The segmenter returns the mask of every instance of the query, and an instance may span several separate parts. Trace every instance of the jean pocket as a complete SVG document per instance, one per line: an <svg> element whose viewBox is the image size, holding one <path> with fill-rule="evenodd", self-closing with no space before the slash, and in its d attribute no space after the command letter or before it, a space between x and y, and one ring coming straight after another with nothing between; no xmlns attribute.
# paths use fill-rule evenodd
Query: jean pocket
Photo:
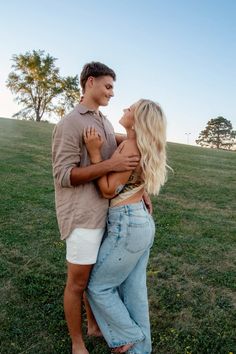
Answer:
<svg viewBox="0 0 236 354"><path fill-rule="evenodd" d="M145 222L141 223L129 223L128 227L125 244L125 249L131 253L137 253L149 248L150 245L152 240L152 229L149 221L145 219Z"/></svg>

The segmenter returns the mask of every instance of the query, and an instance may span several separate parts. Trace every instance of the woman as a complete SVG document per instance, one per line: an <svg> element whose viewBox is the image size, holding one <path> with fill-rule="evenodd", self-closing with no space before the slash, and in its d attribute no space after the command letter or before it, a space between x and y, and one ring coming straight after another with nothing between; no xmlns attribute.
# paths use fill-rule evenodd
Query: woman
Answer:
<svg viewBox="0 0 236 354"><path fill-rule="evenodd" d="M151 341L148 302L146 283L146 270L150 249L152 245L155 231L154 221L141 200L145 190L150 194L157 195L166 178L166 121L160 106L153 101L141 99L129 108L124 110L124 114L120 120L120 124L126 129L127 139L118 148L121 153L140 154L140 164L134 171L118 172L110 173L98 179L97 183L103 196L110 199L107 224L107 231L100 249L97 262L93 269L87 291L89 301L99 326L109 346L116 352L126 352L138 354L151 354ZM97 163L101 161L100 149L103 143L102 139L93 127L84 132L84 139L92 163Z"/></svg>

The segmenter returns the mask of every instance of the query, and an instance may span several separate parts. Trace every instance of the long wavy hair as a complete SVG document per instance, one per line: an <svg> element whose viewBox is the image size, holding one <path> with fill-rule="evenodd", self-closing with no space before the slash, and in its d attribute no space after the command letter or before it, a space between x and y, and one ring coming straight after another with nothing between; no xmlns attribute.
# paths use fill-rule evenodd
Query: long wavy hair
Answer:
<svg viewBox="0 0 236 354"><path fill-rule="evenodd" d="M134 117L134 129L136 133L136 137L137 145L141 155L140 164L143 172L145 189L149 194L158 195L161 187L166 182L167 176L166 151L166 118L159 104L147 99L141 99L135 104Z"/></svg>

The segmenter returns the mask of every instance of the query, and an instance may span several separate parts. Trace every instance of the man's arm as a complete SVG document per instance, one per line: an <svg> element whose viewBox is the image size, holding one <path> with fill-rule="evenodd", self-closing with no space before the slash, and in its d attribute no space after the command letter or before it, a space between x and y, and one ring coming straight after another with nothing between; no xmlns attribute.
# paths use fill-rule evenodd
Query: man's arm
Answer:
<svg viewBox="0 0 236 354"><path fill-rule="evenodd" d="M120 148L119 146L110 159L85 167L79 167L81 152L78 143L77 138L73 133L68 125L64 126L56 126L53 133L52 155L53 175L58 184L62 187L70 187L89 182L111 171L125 171L134 169L137 165L140 158L133 154L125 155L121 155L119 152Z"/></svg>
<svg viewBox="0 0 236 354"><path fill-rule="evenodd" d="M98 178L97 183L102 194L104 198L112 199L117 194L119 189L123 187L127 182L132 172L132 169L124 171L124 170L114 172L110 172ZM98 163L101 159L101 154L99 149L93 145L95 140L98 145L101 144L101 139L98 135L91 133L86 133L85 138L86 145L89 152L90 158L93 163ZM120 146L119 146L117 150L120 157L125 156L128 154L133 154L134 156L138 156L138 152L136 146L132 141L128 141Z"/></svg>
<svg viewBox="0 0 236 354"><path fill-rule="evenodd" d="M70 176L70 180L72 187L77 185L86 183L96 179L105 175L111 172L132 171L138 164L140 159L137 154L132 154L128 153L124 154L120 154L119 150L116 150L110 159L99 162L86 167L75 167L71 169Z"/></svg>

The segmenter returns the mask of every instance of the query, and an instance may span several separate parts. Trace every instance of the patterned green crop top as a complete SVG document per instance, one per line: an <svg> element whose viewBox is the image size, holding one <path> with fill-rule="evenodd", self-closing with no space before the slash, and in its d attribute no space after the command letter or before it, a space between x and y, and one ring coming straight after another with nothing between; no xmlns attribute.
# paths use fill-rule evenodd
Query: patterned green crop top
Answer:
<svg viewBox="0 0 236 354"><path fill-rule="evenodd" d="M141 176L140 172L134 171L133 171L129 178L129 179L125 185L122 185L118 186L117 191L116 189L117 194L114 198L110 200L110 207L116 206L119 203L129 198L144 188L144 182Z"/></svg>

